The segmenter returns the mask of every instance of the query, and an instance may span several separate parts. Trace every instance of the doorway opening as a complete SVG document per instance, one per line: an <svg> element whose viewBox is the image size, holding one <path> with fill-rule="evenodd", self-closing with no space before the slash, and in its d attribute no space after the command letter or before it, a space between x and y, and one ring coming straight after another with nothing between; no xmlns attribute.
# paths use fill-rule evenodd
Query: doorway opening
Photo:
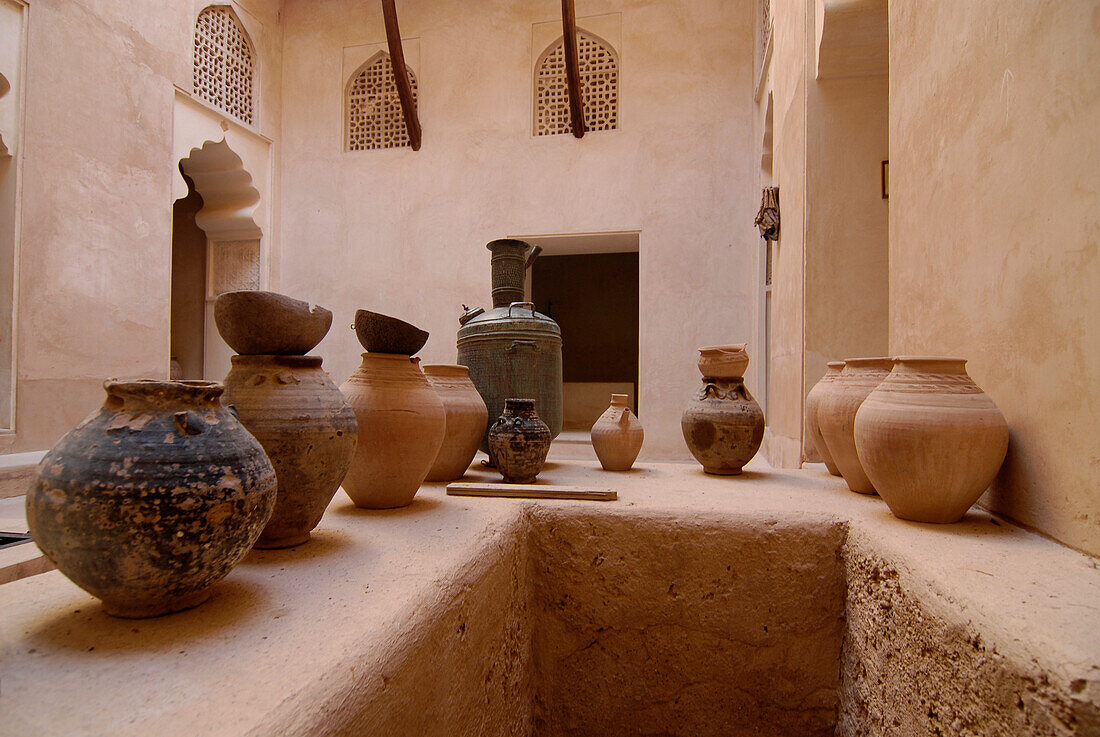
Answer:
<svg viewBox="0 0 1100 737"><path fill-rule="evenodd" d="M171 327L171 376L186 379L221 379L229 370L232 351L220 338L213 320L213 301L223 292L261 288L261 230L253 217L260 198L241 159L224 140L218 142L207 141L179 162L180 172L188 186L188 194L173 204Z"/></svg>
<svg viewBox="0 0 1100 737"><path fill-rule="evenodd" d="M557 321L562 331L563 389L563 433L576 433L586 440L593 424L608 407L611 393L627 394L634 411L638 413L639 349L639 232L603 233L521 237L544 250L530 270L528 293L537 310Z"/></svg>

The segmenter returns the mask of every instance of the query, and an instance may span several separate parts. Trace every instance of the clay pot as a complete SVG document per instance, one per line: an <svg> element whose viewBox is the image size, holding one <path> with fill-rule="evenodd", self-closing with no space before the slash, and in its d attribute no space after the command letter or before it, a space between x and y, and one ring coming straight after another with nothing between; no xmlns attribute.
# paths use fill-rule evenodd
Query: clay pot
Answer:
<svg viewBox="0 0 1100 737"><path fill-rule="evenodd" d="M488 421L488 413L485 403L470 379L467 366L436 364L423 366L423 371L429 383L436 392L443 404L446 418L444 439L431 469L426 477L427 481L449 481L461 478L469 467L477 451Z"/></svg>
<svg viewBox="0 0 1100 737"><path fill-rule="evenodd" d="M628 394L612 394L610 405L594 424L591 430L592 445L603 468L609 471L625 471L630 470L639 453L643 443L644 433L641 423L628 407Z"/></svg>
<svg viewBox="0 0 1100 737"><path fill-rule="evenodd" d="M359 308L355 314L353 328L361 345L369 352L406 355L411 356L418 352L426 343L429 333L399 319Z"/></svg>
<svg viewBox="0 0 1100 737"><path fill-rule="evenodd" d="M1008 425L996 405L968 376L963 358L897 357L891 372L870 394L857 411L854 430L856 448L865 472L896 517L922 522L947 523L958 521L993 481L1004 459L1008 444Z"/></svg>
<svg viewBox="0 0 1100 737"><path fill-rule="evenodd" d="M743 343L737 346L708 347L700 349L699 367L703 377L702 387L682 415L681 426L688 448L707 473L722 475L740 475L743 466L758 452L764 433L764 414L745 386L742 376L748 363L748 356ZM711 376L707 373L717 373L722 376Z"/></svg>
<svg viewBox="0 0 1100 737"><path fill-rule="evenodd" d="M854 438L854 428L856 413L863 401L888 376L894 359L884 357L848 358L844 367L835 380L834 387L821 398L817 411L817 418L821 434L834 463L852 491L867 494L875 494L875 488L861 464L856 449Z"/></svg>
<svg viewBox="0 0 1100 737"><path fill-rule="evenodd" d="M108 614L131 618L152 617L196 606L209 597L211 587L247 554L271 515L276 495L276 475L261 446L221 402L221 383L182 381L105 381L107 399L104 405L60 439L40 462L37 478L26 498L27 523L37 544L68 578L100 600Z"/></svg>
<svg viewBox="0 0 1100 737"><path fill-rule="evenodd" d="M362 354L362 365L339 387L356 415L359 429L358 441L342 487L358 507L373 509L395 508L409 505L432 466L442 444L445 432L445 412L443 404L419 368L419 360L402 354L367 353Z"/></svg>
<svg viewBox="0 0 1100 737"><path fill-rule="evenodd" d="M223 339L236 353L244 355L305 355L323 339L331 326L332 313L323 307L310 305L306 302L273 292L248 290L222 293L215 301L214 314L216 326Z"/></svg>
<svg viewBox="0 0 1100 737"><path fill-rule="evenodd" d="M749 362L749 357L747 351L747 343L703 347L699 349L698 367L703 377L727 379L742 378Z"/></svg>
<svg viewBox="0 0 1100 737"><path fill-rule="evenodd" d="M806 426L807 434L812 444L824 462L830 474L837 476L841 475L828 449L820 430L819 415L819 408L822 400L835 386L835 382L845 364L842 360L827 363L827 370L823 377L817 382L807 395L805 405Z"/></svg>
<svg viewBox="0 0 1100 737"><path fill-rule="evenodd" d="M278 492L274 512L255 545L259 548L286 548L307 542L343 480L355 448L358 432L355 415L325 371L320 356L237 356L232 357L232 367L225 379L224 403L234 407L244 425L261 444L273 465L278 479Z"/></svg>
<svg viewBox="0 0 1100 737"><path fill-rule="evenodd" d="M489 430L489 448L494 464L507 483L533 483L544 465L552 439L550 428L536 415L534 399L507 398L504 411Z"/></svg>

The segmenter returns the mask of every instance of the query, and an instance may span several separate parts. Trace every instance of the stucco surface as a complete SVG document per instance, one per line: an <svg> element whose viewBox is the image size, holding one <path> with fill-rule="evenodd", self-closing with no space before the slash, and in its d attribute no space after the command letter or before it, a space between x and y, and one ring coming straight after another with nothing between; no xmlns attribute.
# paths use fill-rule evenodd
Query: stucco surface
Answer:
<svg viewBox="0 0 1100 737"><path fill-rule="evenodd" d="M589 133L580 141L568 135L531 136L533 25L561 19L557 1L450 3L410 0L401 4L401 35L419 42L419 115L424 131L423 148L342 152L342 48L384 41L381 15L349 0L287 2L283 99L296 101L284 108L282 149L282 291L327 306L335 312L334 329L318 349L337 383L355 368L358 352L347 324L356 307L374 309L409 320L432 333L421 355L426 363L453 363L460 305L488 305L490 284L488 240L507 235L639 231L641 324L639 410L648 432L643 457L687 459L688 455L677 420L697 384L696 347L749 339L753 326L754 262L758 241L752 223L755 203L739 194L751 190L751 108L751 3L716 1L596 0L578 10L582 29L588 16L612 17L621 27L619 130Z"/></svg>
<svg viewBox="0 0 1100 737"><path fill-rule="evenodd" d="M982 503L1089 553L1100 554L1100 391L1100 260L1097 256L1100 222L1097 198L1100 191L1100 77L1083 71L1100 67L1100 6L1088 0L1031 2L1020 12L1005 12L1005 4L991 0L968 2L902 0L890 3L890 137L892 185L890 235L890 350L896 354L955 355L969 358L968 372L1005 413L1011 433L1006 465Z"/></svg>
<svg viewBox="0 0 1100 737"><path fill-rule="evenodd" d="M841 734L931 734L952 724L1055 725L1049 734L1093 734L1100 679L1100 575L1094 560L975 510L956 526L934 526L896 521L878 499L852 493L822 469L782 472L754 463L741 478L708 477L692 465L644 463L628 475L602 472L589 463L557 461L546 469L544 481L619 490L618 503L544 502L446 497L441 486L427 485L409 509L360 512L340 493L307 547L282 551L255 551L195 610L144 622L113 619L56 571L0 586L2 673L0 734L72 735L407 734L660 734L755 733L822 734L840 714Z"/></svg>

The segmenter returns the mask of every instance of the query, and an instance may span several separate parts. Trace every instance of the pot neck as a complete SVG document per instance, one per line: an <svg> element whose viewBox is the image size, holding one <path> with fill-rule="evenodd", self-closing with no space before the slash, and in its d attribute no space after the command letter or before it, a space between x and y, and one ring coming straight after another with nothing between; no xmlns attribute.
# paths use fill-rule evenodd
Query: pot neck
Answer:
<svg viewBox="0 0 1100 737"><path fill-rule="evenodd" d="M275 355L235 355L231 357L232 366L264 368L296 368L301 369L320 368L322 364L322 356Z"/></svg>
<svg viewBox="0 0 1100 737"><path fill-rule="evenodd" d="M895 359L894 370L899 371L961 375L968 375L965 366L967 361L963 358L957 357L929 356L900 356Z"/></svg>
<svg viewBox="0 0 1100 737"><path fill-rule="evenodd" d="M111 410L125 410L129 411L175 409L186 406L204 409L218 408L225 387L219 382L195 381L170 381L142 379L131 381L109 380L103 383L107 396L104 407Z"/></svg>

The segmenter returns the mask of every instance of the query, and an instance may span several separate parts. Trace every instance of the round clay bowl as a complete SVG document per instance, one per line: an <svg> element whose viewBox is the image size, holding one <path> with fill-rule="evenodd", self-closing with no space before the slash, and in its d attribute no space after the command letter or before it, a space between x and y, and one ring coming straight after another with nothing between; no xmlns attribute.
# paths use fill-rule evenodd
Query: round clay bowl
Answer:
<svg viewBox="0 0 1100 737"><path fill-rule="evenodd" d="M355 314L354 329L358 339L365 350L372 353L395 354L411 356L418 352L424 345L429 337L429 333L399 319L359 308Z"/></svg>
<svg viewBox="0 0 1100 737"><path fill-rule="evenodd" d="M747 343L737 344L710 346L699 348L698 366L702 375L707 378L729 379L742 378L749 362L749 357L746 349Z"/></svg>
<svg viewBox="0 0 1100 737"><path fill-rule="evenodd" d="M323 339L331 326L332 313L325 308L273 292L249 290L224 293L216 298L214 308L215 323L223 339L239 355L305 355Z"/></svg>

